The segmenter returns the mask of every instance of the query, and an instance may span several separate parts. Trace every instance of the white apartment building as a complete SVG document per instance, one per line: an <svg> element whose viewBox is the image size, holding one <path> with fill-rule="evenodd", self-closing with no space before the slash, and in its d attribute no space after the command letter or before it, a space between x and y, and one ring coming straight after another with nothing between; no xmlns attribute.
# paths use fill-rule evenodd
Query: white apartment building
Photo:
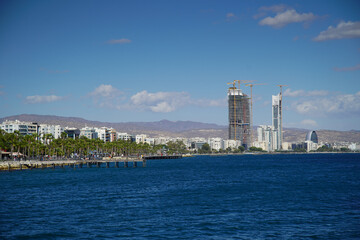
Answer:
<svg viewBox="0 0 360 240"><path fill-rule="evenodd" d="M224 142L222 138L209 138L208 142L210 146L211 149L219 151L220 149L224 149Z"/></svg>
<svg viewBox="0 0 360 240"><path fill-rule="evenodd" d="M155 144L155 139L153 138L146 138L144 141L144 143L146 143L152 146L153 145Z"/></svg>
<svg viewBox="0 0 360 240"><path fill-rule="evenodd" d="M126 141L131 141L133 137L131 137L133 136L127 133L117 133L117 139L123 140Z"/></svg>
<svg viewBox="0 0 360 240"><path fill-rule="evenodd" d="M229 139L231 140L223 140L224 146L225 151L227 148L236 149L241 146L241 141L239 140L233 140Z"/></svg>
<svg viewBox="0 0 360 240"><path fill-rule="evenodd" d="M305 141L305 144L307 152L313 151L318 149L318 143L316 143L312 141Z"/></svg>
<svg viewBox="0 0 360 240"><path fill-rule="evenodd" d="M88 138L89 139L97 139L98 137L98 133L95 128L91 127L85 127L80 129L80 136L84 136Z"/></svg>
<svg viewBox="0 0 360 240"><path fill-rule="evenodd" d="M9 121L7 120L1 124L1 129L8 133L14 133L14 131L19 131L21 135L28 135L37 134L38 132L38 124L29 122L22 122L18 120L13 121Z"/></svg>
<svg viewBox="0 0 360 240"><path fill-rule="evenodd" d="M207 143L207 140L205 138L199 137L195 137L197 138L190 138L189 140L189 144L187 146L188 148L197 149L201 149L202 146L206 143Z"/></svg>
<svg viewBox="0 0 360 240"><path fill-rule="evenodd" d="M256 145L260 147L264 150L269 152L278 149L280 149L281 148L277 146L278 142L278 131L273 128L275 127L268 125L260 125L257 129L258 137L258 141L253 145Z"/></svg>
<svg viewBox="0 0 360 240"><path fill-rule="evenodd" d="M353 151L357 151L360 150L360 148L359 144L355 143L351 143L348 147L349 149Z"/></svg>
<svg viewBox="0 0 360 240"><path fill-rule="evenodd" d="M170 138L168 137L157 137L159 138L155 138L155 145L163 145L167 144L170 140Z"/></svg>
<svg viewBox="0 0 360 240"><path fill-rule="evenodd" d="M268 148L268 144L264 141L260 142L258 141L254 141L253 146L254 144L254 147L260 148L266 151L269 151L267 150Z"/></svg>
<svg viewBox="0 0 360 240"><path fill-rule="evenodd" d="M96 133L97 133L98 136L97 137L103 141L106 142L110 142L111 140L111 133L112 129L106 127L102 127L100 128L94 128Z"/></svg>
<svg viewBox="0 0 360 240"><path fill-rule="evenodd" d="M282 145L282 149L285 150L291 150L292 144L289 142L283 142Z"/></svg>
<svg viewBox="0 0 360 240"><path fill-rule="evenodd" d="M135 140L137 144L141 143L145 143L145 138L146 140L147 136L146 134L139 134L141 135L136 135L135 138Z"/></svg>
<svg viewBox="0 0 360 240"><path fill-rule="evenodd" d="M175 142L179 141L181 142L188 148L191 144L187 138L183 138L178 137L174 138L170 138L170 141Z"/></svg>
<svg viewBox="0 0 360 240"><path fill-rule="evenodd" d="M56 125L40 124L38 129L38 133L41 139L47 134L53 134L51 135L55 138L53 139L57 139L61 137L61 133L65 131L64 130L60 125Z"/></svg>

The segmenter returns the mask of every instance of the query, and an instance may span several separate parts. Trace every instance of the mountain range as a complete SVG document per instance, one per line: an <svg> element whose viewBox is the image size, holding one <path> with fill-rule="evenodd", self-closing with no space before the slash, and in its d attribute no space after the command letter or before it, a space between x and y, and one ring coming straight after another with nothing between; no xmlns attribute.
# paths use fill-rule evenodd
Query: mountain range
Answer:
<svg viewBox="0 0 360 240"><path fill-rule="evenodd" d="M55 125L60 125L63 127L72 127L81 128L86 126L93 127L110 127L115 129L119 132L126 132L132 134L146 134L152 137L166 136L173 137L184 137L188 138L195 137L203 137L207 138L212 137L219 137L227 139L228 133L228 127L226 126L214 124L189 121L174 121L164 120L152 122L104 122L87 120L83 118L73 117L66 117L50 115L23 114L17 115L0 118L0 122L7 120L15 120ZM353 130L349 131L321 130L316 130L318 136L320 141L332 143L337 142L360 142L360 131ZM284 128L284 142L303 142L309 129L288 128ZM254 134L256 138L256 125L254 128Z"/></svg>

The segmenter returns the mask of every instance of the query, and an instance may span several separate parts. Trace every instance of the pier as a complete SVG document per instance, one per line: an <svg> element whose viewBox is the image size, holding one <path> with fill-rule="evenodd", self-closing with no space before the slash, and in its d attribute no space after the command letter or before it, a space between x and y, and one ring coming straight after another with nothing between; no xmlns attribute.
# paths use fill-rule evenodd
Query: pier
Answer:
<svg viewBox="0 0 360 240"><path fill-rule="evenodd" d="M122 157L116 157L110 158L109 156L99 160L75 160L71 159L49 160L25 160L15 161L11 160L5 161L0 162L0 171L26 170L39 169L72 168L72 169L81 168L90 168L94 167L99 168L108 168L112 167L117 168L124 167L122 168L135 167L146 167L146 161L149 160L174 159L178 159L182 158L182 155L170 155L164 156L157 155L153 156L133 157L126 158Z"/></svg>
<svg viewBox="0 0 360 240"><path fill-rule="evenodd" d="M41 161L37 160L15 161L8 161L0 162L0 171L27 170L39 169L72 168L72 169L81 168L85 167L90 168L94 167L99 168L103 167L104 168L114 167L117 168L122 167L126 168L130 166L133 167L137 167L139 166L146 167L146 159L136 158L129 159L97 160L66 160L68 159L60 160L49 160Z"/></svg>
<svg viewBox="0 0 360 240"><path fill-rule="evenodd" d="M144 159L148 160L163 159L178 159L182 158L182 155L169 155L165 156L145 156Z"/></svg>

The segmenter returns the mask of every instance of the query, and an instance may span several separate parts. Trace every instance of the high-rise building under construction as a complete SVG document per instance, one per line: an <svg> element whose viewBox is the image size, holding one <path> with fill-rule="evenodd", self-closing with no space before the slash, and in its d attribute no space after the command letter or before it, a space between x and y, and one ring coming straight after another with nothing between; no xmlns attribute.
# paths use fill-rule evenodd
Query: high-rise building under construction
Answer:
<svg viewBox="0 0 360 240"><path fill-rule="evenodd" d="M234 84L234 86L228 89L228 94L229 128L229 139L234 140L240 140L242 145L247 149L250 145L251 140L250 135L250 116L249 97L241 91L241 89L236 88Z"/></svg>
<svg viewBox="0 0 360 240"><path fill-rule="evenodd" d="M274 149L277 150L281 150L282 148L282 137L283 139L282 132L282 95L281 93L277 95L272 95L272 122L273 128L276 134L276 138L274 144Z"/></svg>

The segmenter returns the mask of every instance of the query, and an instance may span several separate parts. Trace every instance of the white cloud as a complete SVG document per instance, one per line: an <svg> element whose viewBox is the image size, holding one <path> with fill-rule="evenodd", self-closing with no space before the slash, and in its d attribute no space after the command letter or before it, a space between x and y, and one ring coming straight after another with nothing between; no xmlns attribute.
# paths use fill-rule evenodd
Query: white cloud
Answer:
<svg viewBox="0 0 360 240"><path fill-rule="evenodd" d="M283 4L278 4L280 5L267 6L263 6L259 8L259 13L258 13L252 17L255 19L258 19L265 16L268 13L266 12L271 12L276 13L285 11L285 10L289 8L287 6Z"/></svg>
<svg viewBox="0 0 360 240"><path fill-rule="evenodd" d="M131 106L139 110L149 110L155 112L161 112L165 113L168 112L172 112L182 107L187 106L212 107L221 107L226 106L226 99L192 99L190 95L186 92L162 92L150 93L145 90L135 94L131 97L129 106Z"/></svg>
<svg viewBox="0 0 360 240"><path fill-rule="evenodd" d="M92 98L95 105L99 107L103 107L121 110L125 109L128 110L149 111L161 113L166 113L175 111L180 108L186 106L215 107L226 106L226 99L213 100L205 99L192 99L188 92L156 92L152 93L145 90L137 93L128 98L126 98L125 94L111 85L102 84L87 96Z"/></svg>
<svg viewBox="0 0 360 240"><path fill-rule="evenodd" d="M328 91L324 90L315 90L311 91L297 90L293 91L289 88L288 88L284 91L283 95L289 97L297 97L314 96L324 96L328 95Z"/></svg>
<svg viewBox="0 0 360 240"><path fill-rule="evenodd" d="M306 126L316 127L317 126L317 122L314 120L310 119L306 119L302 121L301 120L301 125Z"/></svg>
<svg viewBox="0 0 360 240"><path fill-rule="evenodd" d="M113 39L106 42L106 43L111 44L127 44L133 42L129 39L124 38L120 39Z"/></svg>
<svg viewBox="0 0 360 240"><path fill-rule="evenodd" d="M337 27L329 26L327 30L321 32L318 36L313 39L315 41L323 41L335 39L356 38L360 38L360 22L355 22L347 21L349 22L342 21L336 26Z"/></svg>
<svg viewBox="0 0 360 240"><path fill-rule="evenodd" d="M301 90L292 91L290 90L292 89L288 88L284 91L283 96L296 97L303 96L305 95L305 91Z"/></svg>
<svg viewBox="0 0 360 240"><path fill-rule="evenodd" d="M100 86L96 88L93 92L89 93L90 96L92 96L99 97L97 96L106 97L113 97L117 95L122 94L122 92L116 88L111 85L101 84Z"/></svg>
<svg viewBox="0 0 360 240"><path fill-rule="evenodd" d="M343 114L343 116L350 114L360 115L360 90L358 93L352 94L332 95L326 98L325 97L300 101L294 103L293 106L298 113L308 115L322 115L324 116L336 114Z"/></svg>
<svg viewBox="0 0 360 240"><path fill-rule="evenodd" d="M325 90L312 90L314 91L309 91L307 92L307 96L325 96L329 94L329 92Z"/></svg>
<svg viewBox="0 0 360 240"><path fill-rule="evenodd" d="M112 108L116 108L117 104L123 100L124 96L123 92L109 84L101 84L101 85L97 87L94 91L90 92L87 96L92 98L93 101L96 106L101 107Z"/></svg>
<svg viewBox="0 0 360 240"><path fill-rule="evenodd" d="M139 92L132 96L130 100L131 100L131 104L141 110L150 110L154 112L170 112L174 111L178 108L183 106L189 103L190 97L188 93L184 92L163 92L149 93L145 90L140 92Z"/></svg>
<svg viewBox="0 0 360 240"><path fill-rule="evenodd" d="M35 95L33 96L27 96L25 100L25 103L31 104L44 103L54 102L57 101L62 100L65 98L61 96L52 95L46 96Z"/></svg>
<svg viewBox="0 0 360 240"><path fill-rule="evenodd" d="M227 13L226 16L226 21L233 21L237 19L237 16L233 13Z"/></svg>
<svg viewBox="0 0 360 240"><path fill-rule="evenodd" d="M177 109L176 108L176 107L167 102L160 102L158 103L154 106L150 106L151 111L156 112L171 112Z"/></svg>
<svg viewBox="0 0 360 240"><path fill-rule="evenodd" d="M291 23L308 22L314 20L316 16L312 13L306 13L300 14L296 12L297 11L293 9L289 9L283 12L278 12L275 17L267 17L263 19L259 22L259 25L267 25L276 28L280 28L286 25Z"/></svg>
<svg viewBox="0 0 360 240"><path fill-rule="evenodd" d="M342 68L334 67L334 70L337 71L341 72L346 71L355 71L360 70L360 64L358 64L352 67L344 67Z"/></svg>

